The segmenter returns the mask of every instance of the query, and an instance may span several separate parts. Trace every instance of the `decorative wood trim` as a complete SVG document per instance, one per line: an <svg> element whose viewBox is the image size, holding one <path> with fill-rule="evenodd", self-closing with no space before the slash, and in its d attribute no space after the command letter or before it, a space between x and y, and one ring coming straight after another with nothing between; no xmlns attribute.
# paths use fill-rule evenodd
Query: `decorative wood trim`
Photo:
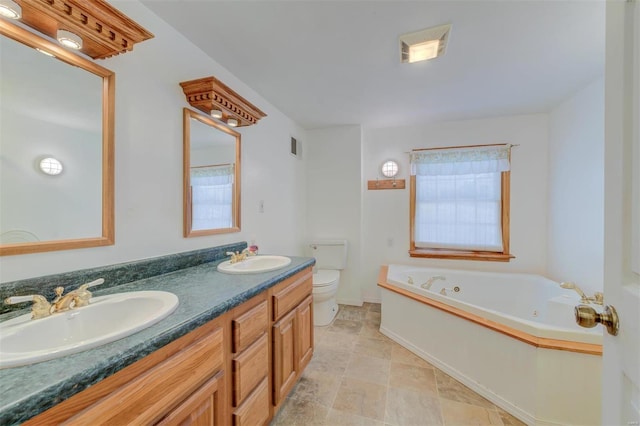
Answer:
<svg viewBox="0 0 640 426"><path fill-rule="evenodd" d="M104 0L14 0L21 6L22 10L21 22L54 39L58 29L64 29L72 32L83 38L83 46L80 51L94 59L102 59L133 50L134 44L154 37L154 35L112 6Z"/></svg>
<svg viewBox="0 0 640 426"><path fill-rule="evenodd" d="M217 109L221 110L223 115L222 120L225 121L229 118L235 118L238 122L238 127L248 126L255 124L262 118L266 116L266 114L213 76L182 82L180 84L186 97L187 102L193 107L209 115L213 109Z"/></svg>
<svg viewBox="0 0 640 426"><path fill-rule="evenodd" d="M410 257L446 259L471 260L509 262L514 256L509 254L497 252L479 251L469 251L440 249L426 249L418 248L413 250L409 250Z"/></svg>
<svg viewBox="0 0 640 426"><path fill-rule="evenodd" d="M405 189L405 179L386 179L382 180L368 180L368 190L373 190L396 189Z"/></svg>
<svg viewBox="0 0 640 426"><path fill-rule="evenodd" d="M387 282L386 277L386 269L384 275L381 267L381 269L378 279L378 286L416 301L446 312L521 341L538 348L557 350L597 355L602 355L602 345L545 338L534 336L525 332L495 322L429 298L398 287Z"/></svg>

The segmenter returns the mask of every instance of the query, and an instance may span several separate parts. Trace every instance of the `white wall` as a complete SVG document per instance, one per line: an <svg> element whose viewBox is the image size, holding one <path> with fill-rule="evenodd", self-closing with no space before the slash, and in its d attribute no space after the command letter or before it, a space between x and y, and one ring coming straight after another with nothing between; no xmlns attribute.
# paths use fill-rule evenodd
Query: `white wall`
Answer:
<svg viewBox="0 0 640 426"><path fill-rule="evenodd" d="M349 243L347 266L341 274L341 280L337 297L338 303L362 305L361 284L361 225L362 221L361 198L361 126L344 126L309 131L307 148L304 154L307 164L307 214L309 238L332 239L346 239ZM311 251L307 250L308 255L312 255Z"/></svg>
<svg viewBox="0 0 640 426"><path fill-rule="evenodd" d="M536 273L544 275L546 271L547 193L548 157L548 118L546 114L538 114L408 126L393 128L364 128L363 145L363 181L380 177L378 170L384 159L396 159L401 168L397 179L406 179L407 190L368 190L363 185L362 266L362 292L365 300L379 301L379 292L376 285L379 266L383 264L398 263L465 269ZM409 150L417 148L485 144L502 143L520 144L512 150L510 251L516 256L510 263L409 258Z"/></svg>
<svg viewBox="0 0 640 426"><path fill-rule="evenodd" d="M289 155L289 142L292 135L304 144L305 132L268 102L209 57L137 1L112 1L113 5L153 33L155 38L136 45L132 52L97 62L116 72L115 183L115 206L116 242L114 246L4 257L0 258L0 280L4 282L25 278L145 258L246 240L258 243L261 253L301 254L306 236L306 210L304 160ZM242 233L184 239L182 235L182 109L187 104L179 82L211 75L215 76L269 115L253 127L239 130L242 134ZM258 200L264 200L265 213L258 213Z"/></svg>
<svg viewBox="0 0 640 426"><path fill-rule="evenodd" d="M575 282L588 293L602 290L603 283L604 237L603 233L604 217L604 79L600 78L594 81L551 111L549 129L549 217L548 240L548 276L554 280Z"/></svg>

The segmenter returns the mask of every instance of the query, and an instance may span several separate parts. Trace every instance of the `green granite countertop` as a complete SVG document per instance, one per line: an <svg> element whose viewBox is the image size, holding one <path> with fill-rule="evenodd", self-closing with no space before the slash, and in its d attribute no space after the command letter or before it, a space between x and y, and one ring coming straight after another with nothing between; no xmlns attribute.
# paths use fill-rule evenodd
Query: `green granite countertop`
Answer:
<svg viewBox="0 0 640 426"><path fill-rule="evenodd" d="M287 267L274 271L256 274L232 275L221 273L216 270L218 262L207 263L101 290L96 288L93 296L141 290L160 290L172 292L179 297L179 305L171 315L150 327L132 335L90 350L31 365L0 370L0 425L19 424L44 411L120 370L240 304L254 296L315 263L314 258L291 257L292 261ZM14 315L6 314L0 317L0 322Z"/></svg>

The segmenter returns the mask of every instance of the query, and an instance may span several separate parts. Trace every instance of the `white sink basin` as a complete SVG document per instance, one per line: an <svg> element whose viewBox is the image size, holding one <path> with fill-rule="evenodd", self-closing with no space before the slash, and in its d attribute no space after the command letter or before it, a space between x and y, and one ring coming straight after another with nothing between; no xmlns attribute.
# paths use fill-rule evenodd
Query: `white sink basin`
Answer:
<svg viewBox="0 0 640 426"><path fill-rule="evenodd" d="M130 335L154 324L171 314L178 306L178 297L172 293L161 291L139 291L137 292L121 293L93 298L90 305L65 312L54 314L46 318L31 320L28 314L0 323L0 368L15 367L53 359L66 355L79 352L105 344Z"/></svg>
<svg viewBox="0 0 640 426"><path fill-rule="evenodd" d="M248 274L272 271L290 265L291 261L290 257L271 255L258 255L249 257L242 261L234 263L227 261L220 263L217 268L220 272L230 274Z"/></svg>

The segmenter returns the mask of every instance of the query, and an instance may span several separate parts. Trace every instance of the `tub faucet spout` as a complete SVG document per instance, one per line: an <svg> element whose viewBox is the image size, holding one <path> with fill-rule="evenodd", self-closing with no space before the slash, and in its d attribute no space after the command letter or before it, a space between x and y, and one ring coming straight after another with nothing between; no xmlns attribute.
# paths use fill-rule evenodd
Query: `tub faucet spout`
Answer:
<svg viewBox="0 0 640 426"><path fill-rule="evenodd" d="M561 282L559 287L566 289L571 289L577 292L581 298L581 303L589 303L589 299L586 295L575 283L571 282Z"/></svg>
<svg viewBox="0 0 640 426"><path fill-rule="evenodd" d="M433 276L429 278L426 282L421 285L421 288L429 290L434 282L437 280L442 280L446 281L446 277L441 275L436 275L438 276Z"/></svg>

